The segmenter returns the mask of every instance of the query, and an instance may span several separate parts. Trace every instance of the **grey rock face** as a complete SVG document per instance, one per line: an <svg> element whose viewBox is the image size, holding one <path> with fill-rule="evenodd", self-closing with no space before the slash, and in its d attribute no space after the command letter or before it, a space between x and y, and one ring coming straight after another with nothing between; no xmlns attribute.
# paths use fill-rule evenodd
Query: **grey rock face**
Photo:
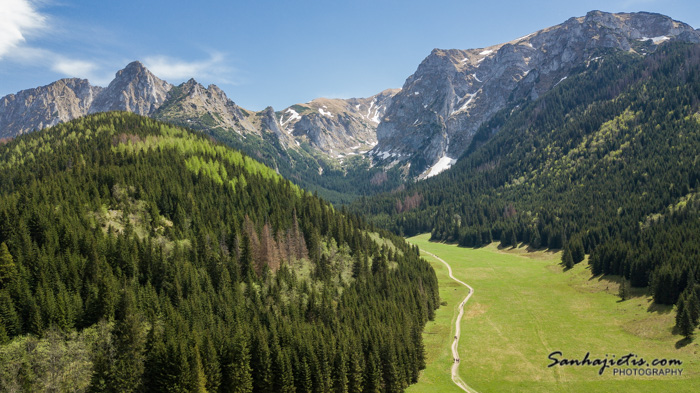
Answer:
<svg viewBox="0 0 700 393"><path fill-rule="evenodd" d="M117 73L115 78L107 88L92 86L87 80L74 78L60 80L45 86L21 91L16 94L11 94L0 99L0 137L10 137L52 126L87 114L115 110L129 111L143 115L152 115L166 100L172 85L156 77L139 62L133 62Z"/></svg>
<svg viewBox="0 0 700 393"><path fill-rule="evenodd" d="M191 78L190 80L170 90L167 100L152 116L154 118L200 129L210 129L219 128L234 131L240 134L253 133L260 133L259 129L248 120L250 113L242 109L229 99L223 91L215 85L211 85L206 88Z"/></svg>
<svg viewBox="0 0 700 393"><path fill-rule="evenodd" d="M358 154L370 150L376 143L376 129L383 117L385 112L398 90L390 89L368 98L335 99L319 98L308 103L295 105L284 110L279 113L279 120L280 128L299 142L306 141L317 149L333 158L340 158L346 155Z"/></svg>
<svg viewBox="0 0 700 393"><path fill-rule="evenodd" d="M146 116L150 115L158 109L165 101L172 85L156 77L139 62L135 61L127 65L124 69L117 72L114 80L96 97L88 113L94 113L118 110L127 111Z"/></svg>
<svg viewBox="0 0 700 393"><path fill-rule="evenodd" d="M21 91L16 94L10 94L0 99L0 137L11 137L58 124L87 114L95 96L101 92L102 88L91 86L88 81L83 79L72 78L70 79L62 79L45 86Z"/></svg>
<svg viewBox="0 0 700 393"><path fill-rule="evenodd" d="M214 85L205 87L192 79L176 87L156 77L139 62L135 60L117 73L107 88L91 86L87 80L73 79L63 79L46 86L19 92L0 99L0 137L11 137L27 132L44 128L88 114L116 110L127 111L202 130L217 129L236 133L243 139L252 134L268 139L276 138L284 149L290 148L297 149L304 140L330 158L336 159L346 154L356 154L368 151L376 144L376 128L397 90L388 90L369 98L351 99L318 99L306 104L296 105L276 114L271 107L259 112L248 111L235 104L221 89ZM303 114L296 113L294 107Z"/></svg>
<svg viewBox="0 0 700 393"><path fill-rule="evenodd" d="M485 48L466 50L434 50L419 66L416 72L407 79L401 91L394 98L377 130L378 144L372 152L376 162L385 164L397 158L410 161L417 167L411 169L425 177L436 163L458 158L466 149L478 127L506 105L510 100L526 97L535 98L558 84L576 68L598 60L597 56L607 49L644 52L654 50L656 46L671 41L700 42L700 34L690 26L658 14L644 13L614 14L594 11L583 17L570 19L562 24L536 32L509 42Z"/></svg>
<svg viewBox="0 0 700 393"><path fill-rule="evenodd" d="M268 107L256 114L260 126L258 127L263 134L267 133L271 133L274 137L278 139L283 147L287 147L294 146L294 138L282 129L276 114L272 107Z"/></svg>

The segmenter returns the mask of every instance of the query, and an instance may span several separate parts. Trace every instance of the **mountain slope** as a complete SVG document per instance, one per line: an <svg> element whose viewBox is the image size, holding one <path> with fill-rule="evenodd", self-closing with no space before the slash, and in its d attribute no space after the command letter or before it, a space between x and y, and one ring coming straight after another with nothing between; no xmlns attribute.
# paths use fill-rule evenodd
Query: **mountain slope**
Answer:
<svg viewBox="0 0 700 393"><path fill-rule="evenodd" d="M305 139L312 146L322 152L336 158L360 153L364 153L376 145L376 128L383 117L394 96L398 93L399 89L390 89L368 98L335 99L319 98L305 104L298 104L283 110L280 114L280 126L288 133L296 137Z"/></svg>
<svg viewBox="0 0 700 393"><path fill-rule="evenodd" d="M305 104L298 104L277 113L270 107L258 112L246 110L237 105L216 85L205 87L192 79L176 87L156 77L136 60L116 73L114 80L105 88L91 86L87 80L65 79L40 88L26 90L0 99L0 138L9 138L77 118L86 114L110 111L127 111L205 132L249 154L275 168L286 177L336 203L347 203L358 195L394 188L401 182L398 171L386 174L384 169L369 169L369 161L363 157L376 143L376 126L397 90L388 90L368 98L336 99L318 99Z"/></svg>
<svg viewBox="0 0 700 393"><path fill-rule="evenodd" d="M695 199L700 185L700 99L700 46L677 44L665 46L646 56L622 53L591 63L583 73L569 78L536 100L507 107L481 126L464 156L451 170L408 188L403 192L360 202L355 209L373 214L377 222L398 232L408 234L432 231L433 239L454 242L467 246L479 246L498 239L504 247L524 242L534 247L565 248L575 255L573 262L582 261L584 252L589 253L594 273L624 274L636 286L651 286L656 301L665 304L675 303L685 288L692 285L691 272L700 272L700 253L693 230L700 215Z"/></svg>
<svg viewBox="0 0 700 393"><path fill-rule="evenodd" d="M331 391L336 384L352 386L355 391L383 389L399 391L418 379L418 371L423 367L422 328L438 304L436 275L415 249L396 237L374 233L357 218L338 210L282 178L275 171L228 147L211 142L208 137L143 117L122 112L90 115L46 130L22 136L0 146L0 359L19 359L32 373L17 372L18 360L0 362L0 385L4 391L21 386L30 391L71 390L72 391L100 390L108 387L117 391ZM51 344L51 348L71 348L64 356L52 358L50 378L43 352L30 349Z"/></svg>
<svg viewBox="0 0 700 393"><path fill-rule="evenodd" d="M210 85L207 89L193 79L190 80L174 88L170 93L166 102L152 115L156 119L198 129L212 129L216 128L225 129L243 134L255 134L260 132L247 119L247 113L227 97L224 92L215 85Z"/></svg>
<svg viewBox="0 0 700 393"><path fill-rule="evenodd" d="M125 111L143 115L150 115L164 103L168 96L168 92L172 89L172 85L156 77L139 62L135 61L127 65L124 69L117 72L113 81L104 89L97 96L90 106L89 113L113 111Z"/></svg>
<svg viewBox="0 0 700 393"><path fill-rule="evenodd" d="M61 122L65 122L87 114L95 98L101 92L103 88L91 86L87 80L74 78L70 79L62 79L46 86L21 91L16 94L10 94L0 99L0 137L12 137L55 125Z"/></svg>
<svg viewBox="0 0 700 393"><path fill-rule="evenodd" d="M570 19L562 24L536 32L509 42L484 48L465 50L434 50L419 66L416 72L407 79L400 93L394 98L377 130L378 144L373 152L375 156L391 154L402 159L403 165L410 163L411 173L425 177L436 162L459 158L466 149L479 126L508 104L523 98L535 98L548 91L569 76L581 72L589 63L614 50L643 53L651 52L664 43L678 41L700 43L700 34L691 27L662 15L646 13L612 14L593 10L584 17Z"/></svg>

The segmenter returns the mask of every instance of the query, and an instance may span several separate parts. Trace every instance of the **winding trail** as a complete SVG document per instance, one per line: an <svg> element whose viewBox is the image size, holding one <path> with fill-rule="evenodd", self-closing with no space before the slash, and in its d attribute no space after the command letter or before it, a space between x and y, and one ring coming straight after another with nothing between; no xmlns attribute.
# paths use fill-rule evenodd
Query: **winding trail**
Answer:
<svg viewBox="0 0 700 393"><path fill-rule="evenodd" d="M451 348L452 350L453 358L457 361L454 361L451 371L452 377L452 381L459 387L466 392L471 393L478 393L477 391L467 385L459 376L458 368L459 366L459 361L458 347L461 330L460 323L464 313L464 306L470 298L474 292L474 290L471 286L456 278L453 275L451 266L445 261L443 259L432 253L422 249L422 251L444 264L448 269L449 277L453 280L468 288L469 289L469 293L459 305L459 313L455 325L455 337Z"/></svg>

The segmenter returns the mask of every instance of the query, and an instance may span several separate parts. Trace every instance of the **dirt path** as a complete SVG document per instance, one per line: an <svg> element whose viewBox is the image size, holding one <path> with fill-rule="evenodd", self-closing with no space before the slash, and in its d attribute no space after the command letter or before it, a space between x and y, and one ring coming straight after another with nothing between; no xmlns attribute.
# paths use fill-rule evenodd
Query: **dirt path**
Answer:
<svg viewBox="0 0 700 393"><path fill-rule="evenodd" d="M455 336L451 347L454 361L451 371L452 375L452 379L455 384L463 390L469 393L477 393L477 391L467 385L459 376L459 370L458 370L460 358L458 352L458 347L461 330L460 323L464 313L464 306L470 298L474 292L474 289L470 286L462 281L454 277L452 271L451 266L445 261L436 255L427 251L423 250L422 251L444 264L448 269L449 277L469 289L469 293L459 305L459 313L455 325Z"/></svg>

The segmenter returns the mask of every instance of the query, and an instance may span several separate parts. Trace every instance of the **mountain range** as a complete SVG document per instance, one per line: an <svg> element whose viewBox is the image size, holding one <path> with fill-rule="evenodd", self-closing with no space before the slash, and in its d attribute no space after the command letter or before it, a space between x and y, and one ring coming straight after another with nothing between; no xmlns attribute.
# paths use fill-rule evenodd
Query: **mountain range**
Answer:
<svg viewBox="0 0 700 393"><path fill-rule="evenodd" d="M335 192L358 180L346 174L348 166L364 163L375 172L363 178L378 178L377 173L395 168L394 178L400 177L401 181L430 177L450 167L466 150L478 128L509 103L535 99L569 77L581 73L593 62L605 61L605 56L618 50L646 55L667 42L700 42L700 33L690 26L663 15L643 12L612 14L593 10L587 14L508 42L477 49L434 49L406 81L401 89L389 89L368 98L335 99L321 98L276 111L270 107L258 112L241 108L215 85L205 87L192 79L176 87L160 79L137 61L126 66L106 88L93 86L85 79L62 79L46 86L22 91L0 98L0 137L11 137L50 126L92 113L116 110L132 112L211 133L279 170L285 177L293 178L306 171L304 186L328 187ZM320 176L328 176L332 169L337 169L338 182L323 181ZM372 186L360 194L373 193Z"/></svg>
<svg viewBox="0 0 700 393"><path fill-rule="evenodd" d="M48 85L8 95L0 99L0 137L11 137L52 126L88 114L111 111L126 111L199 129L219 129L238 134L242 138L251 135L263 136L268 133L272 134L284 148L298 148L302 142L307 142L320 152L336 158L368 151L376 144L376 128L397 91L389 89L369 98L335 99L320 98L307 103L294 105L277 113L270 107L258 112L247 110L237 105L216 85L205 87L192 79L177 87L155 76L141 62L135 61L116 73L114 80L105 88L91 85L87 80L74 78L62 79Z"/></svg>

